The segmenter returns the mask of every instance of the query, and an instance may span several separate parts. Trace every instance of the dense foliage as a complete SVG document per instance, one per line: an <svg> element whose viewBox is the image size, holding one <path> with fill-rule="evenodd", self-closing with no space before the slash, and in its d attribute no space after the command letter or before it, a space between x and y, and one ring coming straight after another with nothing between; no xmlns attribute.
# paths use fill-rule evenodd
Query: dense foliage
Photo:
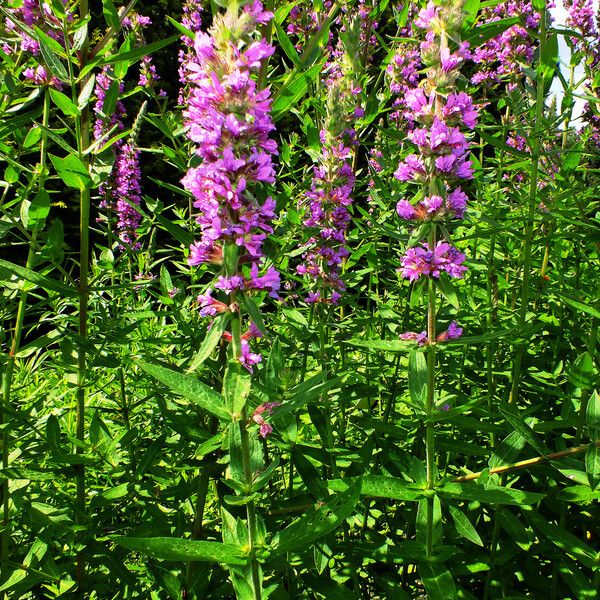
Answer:
<svg viewBox="0 0 600 600"><path fill-rule="evenodd" d="M598 598L600 586L600 406L597 345L600 313L600 43L597 7L590 0L565 1L566 23L555 23L553 6L542 0L405 2L374 1L188 0L170 16L172 2L87 5L89 0L10 0L0 5L0 195L1 485L0 593L6 598L392 598Z"/></svg>

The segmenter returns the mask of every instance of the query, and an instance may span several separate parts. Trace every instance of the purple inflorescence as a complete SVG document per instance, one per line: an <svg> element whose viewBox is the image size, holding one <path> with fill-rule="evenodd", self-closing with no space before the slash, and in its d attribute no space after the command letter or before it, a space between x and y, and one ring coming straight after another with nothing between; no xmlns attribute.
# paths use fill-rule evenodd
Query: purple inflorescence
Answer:
<svg viewBox="0 0 600 600"><path fill-rule="evenodd" d="M411 68L400 86L392 79L393 91L400 94L396 104L407 128L407 137L418 150L407 155L399 164L394 174L399 181L419 184L420 189L412 199L404 198L398 201L396 211L401 219L415 221L441 221L452 218L463 218L468 198L460 183L473 177L473 167L469 157L470 150L469 131L475 127L479 113L469 94L455 89L460 67L471 55L468 45L456 40L463 14L456 6L439 6L430 1L413 20L413 27L425 29L425 36L420 45L420 58L411 62ZM436 240L434 224L431 241L409 248L401 260L400 274L411 282L423 277L438 279L445 272L450 278L462 278L467 269L464 263L466 256L444 240ZM434 332L405 332L399 339L415 341L420 345L457 338L462 334L462 329L453 321L447 330L436 337ZM418 80L424 66L428 75L422 80Z"/></svg>
<svg viewBox="0 0 600 600"><path fill-rule="evenodd" d="M340 276L342 263L349 253L345 245L345 233L350 221L350 215L348 208L352 202L351 194L355 178L351 166L344 160L352 154L347 147L339 145L334 153L327 147L323 148L323 161L327 166L315 167L313 183L306 195L307 215L303 224L315 232L307 242L302 264L297 267L298 274L306 275L321 289L309 293L306 299L308 303L324 302L337 303L346 287Z"/></svg>
<svg viewBox="0 0 600 600"><path fill-rule="evenodd" d="M525 67L532 64L535 52L538 45L535 36L530 34L537 31L540 20L540 15L529 0L513 0L509 2L502 2L494 6L484 8L482 14L482 24L516 17L520 19L520 23L514 24L499 35L488 40L474 50L473 59L478 66L478 70L472 78L472 83L481 83L492 86L502 83L506 83L508 90L514 90L523 77Z"/></svg>
<svg viewBox="0 0 600 600"><path fill-rule="evenodd" d="M195 61L194 38L184 35L181 39L185 47L179 50L179 80L181 84L178 101L180 105L184 105L186 101L188 85L187 75L190 65ZM202 19L201 13L203 11L200 0L186 0L183 4L183 10L182 25L188 29L194 35L201 31Z"/></svg>
<svg viewBox="0 0 600 600"><path fill-rule="evenodd" d="M581 37L573 37L572 42L575 49L586 53L591 60L590 66L595 69L600 63L600 43L597 20L595 12L593 0L563 0L563 5L567 12L566 25L571 28L580 33Z"/></svg>
<svg viewBox="0 0 600 600"><path fill-rule="evenodd" d="M313 170L313 182L300 203L300 208L304 210L304 224L310 236L304 245L304 251L301 264L296 267L297 273L305 277L309 290L305 300L309 304L322 303L337 304L346 288L341 276L343 262L349 254L346 244L346 233L351 220L349 208L352 204L352 192L355 180L352 164L357 143L356 122L365 114L360 102L361 88L359 84L363 66L361 59L369 42L360 17L367 9L364 1L361 5L363 13L352 15L344 12L341 17L342 29L333 59L326 68L325 77L327 92L327 111L323 127L320 132L321 150L317 165Z"/></svg>
<svg viewBox="0 0 600 600"><path fill-rule="evenodd" d="M111 146L115 155L114 166L106 181L101 184L99 191L101 199L100 206L112 212L116 218L115 230L122 248L138 249L140 246L136 239L141 216L134 206L139 206L141 199L141 173L139 165L139 152L134 146L132 141L126 142L121 138ZM107 93L114 82L109 67L104 67L97 77L95 90L96 100L94 108L97 117L94 123L94 140L107 142L109 137L124 129L123 119L126 113L124 105L121 100L117 100L109 116L105 112L105 101ZM120 94L123 90L123 84L119 82L118 87Z"/></svg>
<svg viewBox="0 0 600 600"><path fill-rule="evenodd" d="M564 0L564 6L567 11L566 24L579 33L580 37L572 37L571 42L574 50L582 53L585 57L586 68L589 79L587 86L591 95L598 96L598 87L595 82L594 76L600 68L600 12L595 14L593 0ZM590 141L596 146L600 147L600 116L598 112L598 102L590 104L586 102L583 108L582 118L589 128Z"/></svg>
<svg viewBox="0 0 600 600"><path fill-rule="evenodd" d="M418 153L411 153L399 164L394 174L399 181L419 183L427 192L417 196L417 203L402 198L396 206L399 217L406 220L440 220L450 217L462 218L465 212L467 197L458 183L473 178L473 167L469 158L470 144L465 132L473 129L477 121L478 111L468 93L453 90L454 82L458 76L458 67L463 61L468 51L464 44L459 44L453 52L448 46L447 38L442 42L428 31L425 40L421 45L422 61L430 70L430 77L421 85L414 80L411 87L406 83L398 105L409 125L408 138L418 148ZM440 17L440 8L431 3L416 16L415 24L434 24ZM449 70L447 64L454 64Z"/></svg>
<svg viewBox="0 0 600 600"><path fill-rule="evenodd" d="M129 142L122 145L117 156L115 164L115 183L114 206L117 217L117 230L121 245L134 249L139 249L141 245L137 241L137 229L140 222L141 216L136 207L140 205L141 199L141 172L139 164L139 151Z"/></svg>
<svg viewBox="0 0 600 600"><path fill-rule="evenodd" d="M181 97L185 104L184 121L188 138L196 144L195 152L201 160L200 164L189 169L182 181L184 186L193 196L201 238L190 246L188 261L191 266L207 263L224 265L226 247L237 246L238 262L244 268L237 273L222 272L212 286L227 297L234 298L237 292L264 291L276 299L280 288L280 274L272 267L266 268L263 247L264 239L273 231L272 222L275 216L275 202L271 196L260 202L254 194L258 185L274 183L273 156L277 154L277 144L270 136L274 126L270 115L271 105L270 89L259 89L255 76L275 49L263 40L253 40L253 33L259 24L266 24L274 15L264 10L261 2L255 1L245 5L236 16L230 9L223 17L216 17L208 34L197 29L192 46L188 37L184 38L188 50L182 56L181 71L185 76ZM239 360L250 372L261 356L251 352L245 338ZM204 315L220 312L223 303L214 300L209 292L199 299ZM200 12L189 3L189 26L199 27Z"/></svg>
<svg viewBox="0 0 600 600"><path fill-rule="evenodd" d="M413 282L422 276L430 276L435 278L439 278L442 272L446 272L450 277L457 278L462 278L467 269L463 264L465 259L465 255L449 244L440 240L432 251L427 243L423 243L419 246L408 249L401 261L402 266L401 271L402 276Z"/></svg>
<svg viewBox="0 0 600 600"><path fill-rule="evenodd" d="M38 27L48 35L62 44L64 40L61 21L55 16L49 4L45 2L43 3L38 0L23 0L20 6L9 10L15 18L31 28ZM39 46L39 42L20 29L8 16L5 20L5 27L7 32L15 33L18 37L20 51L29 52L34 55L38 55L40 50ZM6 44L4 49L8 54L12 51L10 45ZM63 6L67 4L67 0L63 0ZM67 15L70 21L73 15Z"/></svg>

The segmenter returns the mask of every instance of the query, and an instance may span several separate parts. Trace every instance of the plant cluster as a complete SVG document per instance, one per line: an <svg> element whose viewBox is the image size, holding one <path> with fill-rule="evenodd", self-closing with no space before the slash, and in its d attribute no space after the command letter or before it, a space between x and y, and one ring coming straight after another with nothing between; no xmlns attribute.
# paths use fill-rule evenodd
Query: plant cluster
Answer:
<svg viewBox="0 0 600 600"><path fill-rule="evenodd" d="M568 0L566 23L556 23L553 3L532 1L242 0L184 0L178 15L165 15L143 2L88 4L88 0L9 0L0 7L0 376L0 597L5 598L389 599L598 598L600 586L600 415L598 333L600 314L600 75L599 14L592 0Z"/></svg>

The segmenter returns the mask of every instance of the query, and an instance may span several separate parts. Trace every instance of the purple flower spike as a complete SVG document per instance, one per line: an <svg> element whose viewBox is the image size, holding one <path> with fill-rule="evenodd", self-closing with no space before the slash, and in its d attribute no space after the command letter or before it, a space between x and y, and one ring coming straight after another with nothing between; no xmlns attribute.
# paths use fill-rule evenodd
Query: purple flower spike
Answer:
<svg viewBox="0 0 600 600"><path fill-rule="evenodd" d="M271 222L274 217L275 201L270 197L261 205L248 191L255 182L272 183L275 175L272 158L277 152L276 142L269 137L274 128L270 115L271 103L270 90L259 90L253 75L273 53L274 48L263 40L247 42L246 33L240 39L224 30L224 24L218 20L208 34L199 30L200 17L198 4L188 0L185 11L187 22L196 33L195 41L184 39L187 49L181 57L181 74L184 85L180 96L185 100L184 121L188 138L197 144L196 152L202 160L201 165L190 169L181 182L194 198L193 206L198 210L197 220L201 238L190 247L189 265L208 263L222 264L223 246L232 242L241 248L240 259L251 263L251 279L246 281L239 275L228 278L221 276L215 286L229 293L238 290L265 289L275 298L279 287L279 276L272 267L261 276L258 267L263 261L262 245L268 234L273 232ZM244 7L244 32L252 31L250 27L267 22L272 16L257 0Z"/></svg>

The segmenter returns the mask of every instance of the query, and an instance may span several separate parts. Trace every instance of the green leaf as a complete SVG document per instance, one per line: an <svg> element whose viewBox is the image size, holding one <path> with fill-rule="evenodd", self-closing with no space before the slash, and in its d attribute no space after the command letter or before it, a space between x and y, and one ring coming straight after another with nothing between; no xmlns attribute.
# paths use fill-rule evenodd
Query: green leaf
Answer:
<svg viewBox="0 0 600 600"><path fill-rule="evenodd" d="M297 67L300 63L299 55L291 42L287 34L278 23L275 23L275 29L278 41L282 49L295 66Z"/></svg>
<svg viewBox="0 0 600 600"><path fill-rule="evenodd" d="M455 584L451 574L441 563L427 562L421 562L418 566L419 574L423 582L429 600L456 600L458 597Z"/></svg>
<svg viewBox="0 0 600 600"><path fill-rule="evenodd" d="M525 440L519 431L513 431L494 449L493 453L488 462L490 468L495 468L509 464L515 461L518 456L525 446Z"/></svg>
<svg viewBox="0 0 600 600"><path fill-rule="evenodd" d="M312 576L308 574L303 574L302 581L315 592L328 600L350 600L355 597L350 589L346 586L327 578L325 575L320 573L319 576ZM310 596L314 598L317 596Z"/></svg>
<svg viewBox="0 0 600 600"><path fill-rule="evenodd" d="M276 339L271 348L265 371L265 385L268 393L272 396L278 395L280 391L282 382L282 374L285 363L279 339Z"/></svg>
<svg viewBox="0 0 600 600"><path fill-rule="evenodd" d="M561 171L563 175L568 176L572 174L575 170L579 164L582 154L582 150L583 146L581 143L573 144L573 147L566 150L562 160Z"/></svg>
<svg viewBox="0 0 600 600"><path fill-rule="evenodd" d="M595 444L590 444L586 451L585 458L586 471L587 473L591 489L594 491L600 482L600 448Z"/></svg>
<svg viewBox="0 0 600 600"><path fill-rule="evenodd" d="M251 376L247 369L236 358L229 361L223 381L222 395L227 409L234 419L238 419L245 405L251 389Z"/></svg>
<svg viewBox="0 0 600 600"><path fill-rule="evenodd" d="M21 279L29 282L47 291L55 291L67 297L78 297L78 291L60 282L43 276L31 270L0 259L0 281L9 281L9 274L13 274Z"/></svg>
<svg viewBox="0 0 600 600"><path fill-rule="evenodd" d="M537 68L537 70L542 80L547 85L554 77L558 61L558 54L559 50L558 45L558 38L556 32L554 32L547 38L540 56L540 62Z"/></svg>
<svg viewBox="0 0 600 600"><path fill-rule="evenodd" d="M584 503L600 499L600 490L592 490L589 485L574 485L560 491L556 496L556 498L567 502Z"/></svg>
<svg viewBox="0 0 600 600"><path fill-rule="evenodd" d="M508 509L497 510L497 515L501 526L509 535L512 540L521 548L526 551L528 551L532 543L532 536L518 518Z"/></svg>
<svg viewBox="0 0 600 600"><path fill-rule="evenodd" d="M574 596L578 600L587 600L598 599L600 594L594 583L594 579L589 576L588 573L582 571L577 564L566 557L562 557L561 561L557 567L558 572L573 592Z"/></svg>
<svg viewBox="0 0 600 600"><path fill-rule="evenodd" d="M475 544L483 546L483 543L475 528L463 512L455 506L449 504L448 508L458 534L464 537Z"/></svg>
<svg viewBox="0 0 600 600"><path fill-rule="evenodd" d="M102 0L102 5L104 18L108 26L113 29L119 31L121 25L117 10L114 5L113 0Z"/></svg>
<svg viewBox="0 0 600 600"><path fill-rule="evenodd" d="M518 413L516 408L503 402L499 406L499 410L508 423L517 431L520 433L524 440L536 450L540 454L546 454L551 453L549 449L539 438L532 429L522 418Z"/></svg>
<svg viewBox="0 0 600 600"><path fill-rule="evenodd" d="M594 568L599 566L597 554L591 547L574 535L556 524L550 523L543 517L536 512L531 511L527 513L527 517L535 527L545 535L549 541L574 558L589 568Z"/></svg>
<svg viewBox="0 0 600 600"><path fill-rule="evenodd" d="M92 181L88 170L84 163L75 155L71 154L64 158L49 154L52 163L58 175L68 187L72 187L81 191L85 190L91 187Z"/></svg>
<svg viewBox="0 0 600 600"><path fill-rule="evenodd" d="M36 25L34 25L33 29L35 33L35 37L39 42L44 44L47 48L60 57L67 58L67 55L62 44L46 33Z"/></svg>
<svg viewBox="0 0 600 600"><path fill-rule="evenodd" d="M76 105L64 94L53 88L50 88L49 92L53 102L66 116L76 116L80 114L80 111L77 105Z"/></svg>
<svg viewBox="0 0 600 600"><path fill-rule="evenodd" d="M48 216L50 209L50 198L45 189L41 189L37 193L33 200L34 201L23 200L21 207L21 217L23 224L27 229L31 230L43 228L47 216Z"/></svg>
<svg viewBox="0 0 600 600"><path fill-rule="evenodd" d="M451 281L446 277L440 277L437 281L438 288L442 294L446 299L454 308L458 310L460 309L460 305L456 291L455 287Z"/></svg>
<svg viewBox="0 0 600 600"><path fill-rule="evenodd" d="M96 80L95 75L91 75L86 82L81 91L78 97L78 102L77 107L80 111L84 109L88 104L92 96L95 85Z"/></svg>
<svg viewBox="0 0 600 600"><path fill-rule="evenodd" d="M210 355L221 339L227 325L231 317L231 313L223 313L213 320L210 330L207 333L199 349L193 358L187 372L190 373L194 372Z"/></svg>
<svg viewBox="0 0 600 600"><path fill-rule="evenodd" d="M261 311L253 298L251 298L245 294L243 294L239 297L244 308L263 336L264 339L268 341L270 338L262 317Z"/></svg>
<svg viewBox="0 0 600 600"><path fill-rule="evenodd" d="M7 183L12 184L17 182L19 178L19 171L15 165L9 164L5 170L4 175L4 181ZM30 131L40 131L36 128ZM28 136L29 138L29 133Z"/></svg>
<svg viewBox="0 0 600 600"><path fill-rule="evenodd" d="M69 82L69 75L59 57L51 48L48 39L53 39L43 33L37 26L35 28L42 56L47 66L53 75L63 82Z"/></svg>
<svg viewBox="0 0 600 600"><path fill-rule="evenodd" d="M186 562L199 561L215 562L230 565L247 565L248 557L244 555L239 547L233 544L207 541L197 541L178 538L165 537L141 538L118 536L109 536L111 541L130 550L159 559L171 561L182 561Z"/></svg>
<svg viewBox="0 0 600 600"><path fill-rule="evenodd" d="M446 483L436 488L440 496L452 499L473 500L483 503L515 505L532 504L539 502L545 495L541 493L527 492L506 487L488 485L484 485L477 483Z"/></svg>
<svg viewBox="0 0 600 600"><path fill-rule="evenodd" d="M147 363L140 360L136 363L153 377L168 387L175 393L184 397L220 419L231 421L231 416L223 404L221 395L211 388L194 377L162 366Z"/></svg>
<svg viewBox="0 0 600 600"><path fill-rule="evenodd" d="M166 438L166 434L162 434L153 441L137 464L135 471L133 475L134 480L139 478L151 467L159 453L163 451Z"/></svg>
<svg viewBox="0 0 600 600"><path fill-rule="evenodd" d="M422 489L399 478L389 476L367 475L362 477L361 482L360 495L375 498L382 498L403 501L418 501L423 498L423 491ZM327 487L333 491L340 492L350 489L357 481L355 478L347 478L327 481Z"/></svg>
<svg viewBox="0 0 600 600"><path fill-rule="evenodd" d="M166 16L167 20L183 35L193 40L195 37L195 33L191 30L185 27L180 23L167 14Z"/></svg>
<svg viewBox="0 0 600 600"><path fill-rule="evenodd" d="M333 531L347 518L351 515L360 496L360 482L356 482L345 492L338 494L318 508L309 512L288 526L278 534L273 543L272 555L278 555L298 549L306 549L317 539Z"/></svg>
<svg viewBox="0 0 600 600"><path fill-rule="evenodd" d="M577 358L572 366L569 370L568 375L569 380L575 387L583 389L592 389L594 382L594 366L592 358L588 352L585 352Z"/></svg>
<svg viewBox="0 0 600 600"><path fill-rule="evenodd" d="M272 114L275 121L279 120L291 107L295 107L307 91L309 86L321 73L325 60L324 59L303 72L292 71L289 76L287 82L281 86L275 95L272 107Z"/></svg>
<svg viewBox="0 0 600 600"><path fill-rule="evenodd" d="M345 343L353 346L362 347L374 350L380 350L388 352L406 352L414 346L414 342L409 342L401 340L366 340L357 338L345 341Z"/></svg>
<svg viewBox="0 0 600 600"><path fill-rule="evenodd" d="M88 41L88 29L89 17L77 27L73 33L72 49L78 51L82 50L85 45Z"/></svg>
<svg viewBox="0 0 600 600"><path fill-rule="evenodd" d="M419 406L424 406L427 398L427 383L428 377L427 368L427 364L424 353L416 350L411 350L409 357L409 365L408 378L410 395L413 403Z"/></svg>
<svg viewBox="0 0 600 600"><path fill-rule="evenodd" d="M589 398L586 411L586 424L589 437L595 442L600 441L600 396L595 389Z"/></svg>
<svg viewBox="0 0 600 600"><path fill-rule="evenodd" d="M150 55L159 50L177 41L181 38L177 35L156 42L127 51L115 54L104 59L100 62L99 66L111 65L125 62L132 64L144 57ZM84 68L80 77L85 74L86 70Z"/></svg>
<svg viewBox="0 0 600 600"><path fill-rule="evenodd" d="M585 313L597 318L600 318L600 310L599 310L588 304L585 304L574 299L561 293L555 292L554 294L560 298L568 306L574 309Z"/></svg>
<svg viewBox="0 0 600 600"><path fill-rule="evenodd" d="M473 47L481 45L487 41L499 35L514 25L520 22L519 17L512 17L510 18L502 19L485 23L471 30L465 38L470 44Z"/></svg>
<svg viewBox="0 0 600 600"><path fill-rule="evenodd" d="M508 145L502 138L496 137L489 134L486 131L477 129L479 135L484 141L506 153L525 158L528 156L525 152L513 147Z"/></svg>

